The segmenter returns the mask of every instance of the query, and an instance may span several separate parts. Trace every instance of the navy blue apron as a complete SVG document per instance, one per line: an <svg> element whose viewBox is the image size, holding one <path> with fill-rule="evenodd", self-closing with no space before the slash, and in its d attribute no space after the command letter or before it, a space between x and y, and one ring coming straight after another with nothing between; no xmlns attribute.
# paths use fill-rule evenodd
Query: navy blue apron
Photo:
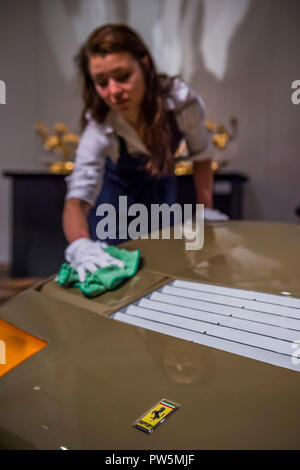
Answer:
<svg viewBox="0 0 300 470"><path fill-rule="evenodd" d="M129 154L127 148L126 142L122 137L118 137L120 146L120 155L118 160L115 164L108 156L106 163L102 189L93 209L89 213L89 227L92 240L99 240L96 231L97 224L105 216L107 221L107 215L101 216L96 216L96 210L99 205L105 203L110 203L115 207L116 213L116 238L107 238L103 240L111 245L115 245L127 241L123 238L119 238L119 196L127 196L127 206L136 203L144 204L148 210L148 232L151 232L150 208L151 204L159 204L166 203L170 206L177 201L177 184L175 175L160 177L152 177L144 168L146 156L139 154ZM177 125L172 125L173 138L172 151L175 151L182 137ZM136 216L128 217L128 225ZM173 225L173 218L171 216L170 225ZM160 225L156 228L161 228L161 220Z"/></svg>

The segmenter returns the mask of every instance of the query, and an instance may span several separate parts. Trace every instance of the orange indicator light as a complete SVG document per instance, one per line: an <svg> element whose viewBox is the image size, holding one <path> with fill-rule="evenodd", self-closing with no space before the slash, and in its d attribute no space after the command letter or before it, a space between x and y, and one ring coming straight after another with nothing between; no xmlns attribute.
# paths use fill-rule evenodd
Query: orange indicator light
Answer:
<svg viewBox="0 0 300 470"><path fill-rule="evenodd" d="M0 377L1 377L34 354L42 349L49 343L32 335L0 319Z"/></svg>

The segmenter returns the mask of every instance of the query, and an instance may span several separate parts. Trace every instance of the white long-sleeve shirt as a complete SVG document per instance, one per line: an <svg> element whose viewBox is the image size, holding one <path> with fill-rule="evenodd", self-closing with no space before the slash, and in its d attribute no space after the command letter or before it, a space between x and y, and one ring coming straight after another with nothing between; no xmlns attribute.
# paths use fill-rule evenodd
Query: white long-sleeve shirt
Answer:
<svg viewBox="0 0 300 470"><path fill-rule="evenodd" d="M77 149L74 170L66 179L68 188L66 198L80 198L93 206L102 188L106 159L109 156L116 163L120 155L118 136L123 137L126 142L128 152L149 155L149 152L135 130L119 112L110 110L101 125L88 115L88 123L82 135ZM166 109L173 111L178 126L186 142L189 153L188 159L194 161L203 161L212 158L213 149L210 135L205 126L205 107L201 98L184 82L180 79L176 78L166 100Z"/></svg>

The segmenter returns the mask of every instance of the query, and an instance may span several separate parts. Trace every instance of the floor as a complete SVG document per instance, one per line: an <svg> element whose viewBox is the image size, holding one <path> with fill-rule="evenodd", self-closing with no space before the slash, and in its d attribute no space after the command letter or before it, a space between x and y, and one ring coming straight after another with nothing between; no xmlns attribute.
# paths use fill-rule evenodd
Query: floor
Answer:
<svg viewBox="0 0 300 470"><path fill-rule="evenodd" d="M40 278L12 278L10 275L10 270L9 265L0 264L0 304L2 304L7 300L17 294L21 291L30 287L41 280Z"/></svg>

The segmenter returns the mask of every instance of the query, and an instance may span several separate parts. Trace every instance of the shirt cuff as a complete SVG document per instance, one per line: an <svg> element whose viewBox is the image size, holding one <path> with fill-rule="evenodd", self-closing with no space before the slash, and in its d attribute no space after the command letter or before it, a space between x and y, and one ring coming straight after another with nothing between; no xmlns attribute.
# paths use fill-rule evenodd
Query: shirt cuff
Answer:
<svg viewBox="0 0 300 470"><path fill-rule="evenodd" d="M74 198L82 200L86 202L92 206L92 208L95 204L95 202L94 198L91 198L82 193L80 190L70 190L72 191L68 191L65 197L65 201L71 198Z"/></svg>
<svg viewBox="0 0 300 470"><path fill-rule="evenodd" d="M189 160L194 162L201 161L211 160L213 157L214 153L214 149L212 145L209 145L206 149L200 152L196 153L193 154L189 156Z"/></svg>

